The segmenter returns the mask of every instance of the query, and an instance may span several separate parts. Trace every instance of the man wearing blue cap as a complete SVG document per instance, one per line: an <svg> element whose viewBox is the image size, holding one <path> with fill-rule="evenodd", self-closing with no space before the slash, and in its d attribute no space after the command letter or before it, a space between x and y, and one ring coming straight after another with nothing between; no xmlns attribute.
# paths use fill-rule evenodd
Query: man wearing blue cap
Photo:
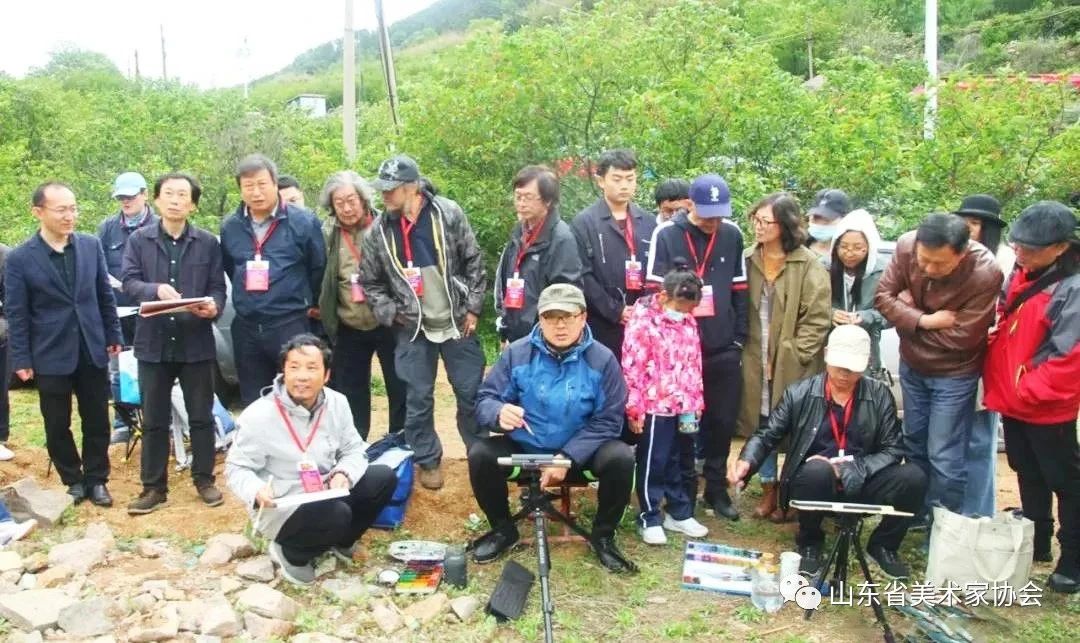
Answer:
<svg viewBox="0 0 1080 643"><path fill-rule="evenodd" d="M107 267L117 306L124 307L138 305L131 297L123 293L120 280L122 261L129 237L136 230L149 225L157 225L159 218L147 203L147 182L141 173L130 171L118 175L114 182L112 197L119 202L120 211L101 222L97 232L105 254ZM118 357L111 356L109 362L109 377L112 396L114 400L118 399L120 391ZM136 315L129 315L120 319L124 346L131 346L134 341ZM126 442L131 431L117 416L113 423L112 443Z"/></svg>
<svg viewBox="0 0 1080 643"><path fill-rule="evenodd" d="M708 174L695 178L690 189L690 209L657 227L652 240L648 266L648 279L659 284L667 272L682 265L694 271L704 283L701 303L694 311L701 339L705 390L705 408L701 421L701 435L704 442L705 460L703 472L706 482L704 499L717 515L736 521L738 517L727 490L727 461L739 406L742 379L740 365L741 353L748 334L748 303L742 232L731 220L731 196L726 182L718 175ZM697 495L697 483L689 491L692 501Z"/></svg>

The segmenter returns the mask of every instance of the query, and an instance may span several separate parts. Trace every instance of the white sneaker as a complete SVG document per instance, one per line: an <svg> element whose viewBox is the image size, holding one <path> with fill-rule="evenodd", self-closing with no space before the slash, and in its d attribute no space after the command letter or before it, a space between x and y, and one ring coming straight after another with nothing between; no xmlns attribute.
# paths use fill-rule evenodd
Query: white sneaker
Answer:
<svg viewBox="0 0 1080 643"><path fill-rule="evenodd" d="M697 521L692 517L682 520L675 520L670 515L666 515L663 525L663 529L676 532L681 533L693 538L702 538L708 535L709 529Z"/></svg>
<svg viewBox="0 0 1080 643"><path fill-rule="evenodd" d="M20 540L30 533L36 528L38 523L35 519L29 519L22 522L17 522L13 520L7 520L0 522L0 546L5 546L12 542Z"/></svg>
<svg viewBox="0 0 1080 643"><path fill-rule="evenodd" d="M0 444L0 461L8 461L13 459L15 455L13 451L4 444Z"/></svg>
<svg viewBox="0 0 1080 643"><path fill-rule="evenodd" d="M639 528L639 533L644 543L650 545L665 545L667 542L667 538L663 527L659 526L650 526L652 527Z"/></svg>

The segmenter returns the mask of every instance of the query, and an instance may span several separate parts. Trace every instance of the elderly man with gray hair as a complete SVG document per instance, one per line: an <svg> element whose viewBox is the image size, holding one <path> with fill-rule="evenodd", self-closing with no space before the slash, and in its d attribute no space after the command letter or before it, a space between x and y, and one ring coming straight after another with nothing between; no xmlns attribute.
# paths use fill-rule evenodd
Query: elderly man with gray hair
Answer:
<svg viewBox="0 0 1080 643"><path fill-rule="evenodd" d="M346 396L358 431L367 441L371 423L371 376L373 355L378 355L389 403L388 431L397 432L403 430L405 417L405 387L395 371L395 336L391 328L380 325L372 312L359 277L359 270L364 239L372 229L372 223L382 215L373 208L373 188L356 172L346 170L334 173L327 179L320 196L320 206L331 214L323 224L322 230L327 250L327 260L319 300L319 306L323 327L334 346L337 364L348 367L333 368L330 386Z"/></svg>

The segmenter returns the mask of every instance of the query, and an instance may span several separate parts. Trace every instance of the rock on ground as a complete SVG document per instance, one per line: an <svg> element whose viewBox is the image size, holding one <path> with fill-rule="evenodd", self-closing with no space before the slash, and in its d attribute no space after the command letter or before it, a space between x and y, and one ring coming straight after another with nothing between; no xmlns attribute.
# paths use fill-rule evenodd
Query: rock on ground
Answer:
<svg viewBox="0 0 1080 643"><path fill-rule="evenodd" d="M463 622L468 620L476 611L480 606L480 600L473 596L461 596L450 601L450 607L454 614Z"/></svg>
<svg viewBox="0 0 1080 643"><path fill-rule="evenodd" d="M24 568L24 562L22 558L16 551L4 550L0 552L0 573L11 571L17 571L21 572Z"/></svg>
<svg viewBox="0 0 1080 643"><path fill-rule="evenodd" d="M107 548L100 540L85 538L56 545L50 550L48 560L50 566L64 565L78 572L85 574L95 567L104 562Z"/></svg>
<svg viewBox="0 0 1080 643"><path fill-rule="evenodd" d="M167 604L154 614L145 618L137 625L129 629L128 638L133 643L148 643L176 638L179 631L180 618L175 607Z"/></svg>
<svg viewBox="0 0 1080 643"><path fill-rule="evenodd" d="M0 596L0 615L10 622L16 627L25 631L36 630L42 630L56 626L60 611L75 601L60 589L36 589Z"/></svg>
<svg viewBox="0 0 1080 643"><path fill-rule="evenodd" d="M299 605L293 600L282 593L264 584L254 584L237 594L238 606L244 609L249 610L263 617L288 621L294 621L299 610Z"/></svg>
<svg viewBox="0 0 1080 643"><path fill-rule="evenodd" d="M222 637L230 637L238 635L242 628L240 619L226 598L222 594L203 604L208 608L204 611L200 624L200 634Z"/></svg>
<svg viewBox="0 0 1080 643"><path fill-rule="evenodd" d="M295 636L291 639L291 643L344 643L344 640L340 638L320 633L303 633Z"/></svg>
<svg viewBox="0 0 1080 643"><path fill-rule="evenodd" d="M265 640L273 638L281 638L289 636L294 630L295 626L291 621L287 621L271 618L265 618L251 611L243 613L244 625L248 635L255 640Z"/></svg>
<svg viewBox="0 0 1080 643"><path fill-rule="evenodd" d="M449 599L445 593L439 592L410 605L403 610L404 615L415 619L422 624L428 623L446 610L449 604Z"/></svg>
<svg viewBox="0 0 1080 643"><path fill-rule="evenodd" d="M378 627L387 635L391 634L404 626L403 619L396 609L391 605L384 601L376 601L372 606L372 617Z"/></svg>
<svg viewBox="0 0 1080 643"><path fill-rule="evenodd" d="M71 579L75 575L75 570L68 566L61 564L62 565L51 566L37 574L37 583L39 588L49 588L61 585Z"/></svg>
<svg viewBox="0 0 1080 643"><path fill-rule="evenodd" d="M322 589L341 603L353 603L365 598L381 594L381 588L367 584L359 580L335 578L324 580L321 584Z"/></svg>
<svg viewBox="0 0 1080 643"><path fill-rule="evenodd" d="M259 556L238 564L236 568L236 573L243 578L254 581L267 583L272 582L275 576L273 564L269 556Z"/></svg>
<svg viewBox="0 0 1080 643"><path fill-rule="evenodd" d="M65 510L73 505L73 498L63 490L48 489L42 488L33 478L23 478L3 490L3 499L10 512L18 519L35 518L41 527L52 527L59 521Z"/></svg>
<svg viewBox="0 0 1080 643"><path fill-rule="evenodd" d="M102 597L95 598L74 603L60 610L58 617L58 624L68 635L81 638L86 638L104 635L109 633L113 630L114 624L107 614L109 607L109 601Z"/></svg>

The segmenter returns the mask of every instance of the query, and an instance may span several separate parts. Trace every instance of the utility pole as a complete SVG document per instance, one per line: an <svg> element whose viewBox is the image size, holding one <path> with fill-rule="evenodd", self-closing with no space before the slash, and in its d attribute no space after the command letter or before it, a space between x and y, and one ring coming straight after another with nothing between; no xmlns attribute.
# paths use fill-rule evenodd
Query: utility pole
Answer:
<svg viewBox="0 0 1080 643"><path fill-rule="evenodd" d="M814 74L813 43L814 38L812 30L808 30L807 48L808 50L808 80L814 79Z"/></svg>
<svg viewBox="0 0 1080 643"><path fill-rule="evenodd" d="M160 31L161 47L162 69L162 77L165 81L168 79L166 62L166 49L164 33L163 24L159 24Z"/></svg>
<svg viewBox="0 0 1080 643"><path fill-rule="evenodd" d="M142 79L140 77L139 58L139 53L137 48L134 52L135 77L136 82L138 82Z"/></svg>
<svg viewBox="0 0 1080 643"><path fill-rule="evenodd" d="M379 34L379 42L388 94L391 114L395 129L395 133L400 133L400 123L398 115L397 102L396 80L391 48L388 31L385 23L382 0L375 0L375 5Z"/></svg>
<svg viewBox="0 0 1080 643"><path fill-rule="evenodd" d="M925 56L928 73L926 87L926 94L927 100L924 111L924 139L929 140L934 138L937 110L938 72L938 25L937 16L938 4L937 0L926 0L925 7Z"/></svg>
<svg viewBox="0 0 1080 643"><path fill-rule="evenodd" d="M347 163L352 164L356 156L356 102L355 79L355 39L353 29L353 0L345 0L345 19L343 45L343 140Z"/></svg>

